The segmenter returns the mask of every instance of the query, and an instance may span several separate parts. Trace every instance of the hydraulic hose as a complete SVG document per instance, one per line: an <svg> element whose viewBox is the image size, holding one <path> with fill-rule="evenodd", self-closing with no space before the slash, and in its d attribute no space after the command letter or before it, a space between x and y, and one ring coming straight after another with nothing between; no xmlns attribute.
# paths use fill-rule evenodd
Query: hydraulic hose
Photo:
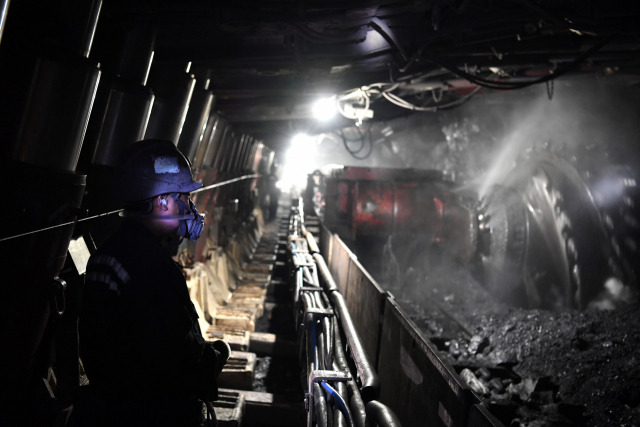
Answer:
<svg viewBox="0 0 640 427"><path fill-rule="evenodd" d="M347 427L347 421L345 418L339 407L334 407L334 427ZM348 398L348 388L344 382L336 382L334 385L337 392L341 396ZM351 422L350 426L353 426L353 418L351 415Z"/></svg>
<svg viewBox="0 0 640 427"><path fill-rule="evenodd" d="M366 404L366 409L367 419L371 421L375 424L387 427L401 427L401 424L394 412L390 408L383 404L378 401L371 401Z"/></svg>
<svg viewBox="0 0 640 427"><path fill-rule="evenodd" d="M304 277L310 285L313 285L313 277L312 277L310 272L309 271L309 267L305 266L303 266L302 269ZM303 260L308 263L308 259Z"/></svg>
<svg viewBox="0 0 640 427"><path fill-rule="evenodd" d="M296 290L296 313L304 313L304 321L297 324L305 327L300 329L301 349L306 348L307 384L311 387L313 403L308 416L308 425L339 427L365 427L369 425L392 427L400 425L395 415L389 408L377 401L379 393L379 380L368 359L363 345L351 318L345 302L312 235L305 230L300 212L294 212L289 224L294 275ZM305 236L307 240L300 240L299 236ZM312 254L306 252L307 245ZM301 354L301 361L306 356Z"/></svg>
<svg viewBox="0 0 640 427"><path fill-rule="evenodd" d="M316 330L316 339L315 344L317 352L316 355L316 369L324 370L328 368L325 365L326 358L325 357L326 353L325 344L325 340L324 342L325 335L324 331L322 327L321 327ZM316 329L319 323L314 322L314 329Z"/></svg>
<svg viewBox="0 0 640 427"><path fill-rule="evenodd" d="M322 318L325 341L324 340L325 345L324 362L326 369L330 369L333 365L334 354L333 345L333 319L328 317L323 319Z"/></svg>
<svg viewBox="0 0 640 427"><path fill-rule="evenodd" d="M328 425L328 421L327 416L328 413L327 408L327 403L324 395L319 384L315 383L313 384L314 396L314 404L316 423L317 427L324 427Z"/></svg>
<svg viewBox="0 0 640 427"><path fill-rule="evenodd" d="M353 427L353 419L350 411L344 400L340 394L332 387L324 381L322 381L321 384L324 389L328 392L337 404L338 408L345 418L349 427Z"/></svg>
<svg viewBox="0 0 640 427"><path fill-rule="evenodd" d="M348 391L348 396L351 396L349 403L354 421L357 427L364 427L366 423L366 415L365 406L357 386L354 380L350 379L346 384ZM337 322L334 322L334 339L335 343L334 348L335 364L340 371L349 371L349 367L344 352Z"/></svg>

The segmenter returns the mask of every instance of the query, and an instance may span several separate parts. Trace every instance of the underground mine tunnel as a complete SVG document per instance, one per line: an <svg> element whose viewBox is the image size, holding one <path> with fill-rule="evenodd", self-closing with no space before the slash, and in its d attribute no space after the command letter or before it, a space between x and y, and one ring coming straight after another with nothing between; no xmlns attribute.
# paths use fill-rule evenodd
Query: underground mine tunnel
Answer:
<svg viewBox="0 0 640 427"><path fill-rule="evenodd" d="M422 0L412 2L248 1L224 4L202 0L165 2L110 0L0 0L0 79L2 182L6 183L0 240L3 272L1 425L68 426L109 424L114 409L105 409L103 391L111 379L98 376L88 343L102 341L86 328L87 319L102 319L110 305L94 304L95 269L116 232L148 212L122 201L143 182L127 181L122 165L144 140L161 140L181 153L155 164L153 174L186 173L191 188L148 194L182 210L167 221L186 221L187 232L163 256L178 268L181 297L187 302L198 343L227 361L217 375L217 398L187 396L222 426L631 426L640 424L640 331L638 297L640 85L640 13L635 2L460 1ZM123 334L136 331L135 346L104 345L126 367L120 399L149 425L188 425L158 415L181 411L176 399L162 405L159 388L181 397L189 393L174 385L177 362L157 368L170 349L158 349L152 358L140 358L140 349L163 329L177 327L180 318L156 313L117 323ZM138 314L161 299L161 292L151 292L131 309ZM126 283L127 269L112 263L104 271ZM140 252L133 269L148 268L148 277L159 277ZM119 301L121 288L113 284L109 301Z"/></svg>

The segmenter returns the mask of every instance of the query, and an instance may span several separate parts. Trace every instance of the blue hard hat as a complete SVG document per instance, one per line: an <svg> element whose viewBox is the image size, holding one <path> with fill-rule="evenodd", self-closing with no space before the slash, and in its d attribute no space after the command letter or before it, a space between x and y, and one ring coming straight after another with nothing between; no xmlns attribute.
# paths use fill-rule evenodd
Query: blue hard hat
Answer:
<svg viewBox="0 0 640 427"><path fill-rule="evenodd" d="M202 183L193 180L190 162L177 148L171 141L165 140L152 139L139 141L131 144L123 154L116 170L118 175L117 183L120 188L117 189L118 194L124 202L134 202L148 199L161 194L174 193L189 193L201 187Z"/></svg>

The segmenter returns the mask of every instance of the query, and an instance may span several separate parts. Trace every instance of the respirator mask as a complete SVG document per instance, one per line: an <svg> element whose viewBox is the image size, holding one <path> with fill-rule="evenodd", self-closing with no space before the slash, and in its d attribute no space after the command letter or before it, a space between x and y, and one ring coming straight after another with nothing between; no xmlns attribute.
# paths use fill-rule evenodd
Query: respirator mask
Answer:
<svg viewBox="0 0 640 427"><path fill-rule="evenodd" d="M179 216L175 219L180 219L177 234L186 239L194 241L197 240L200 235L204 225L204 214L199 214L195 206L189 197L188 202L188 206L181 198L179 193L171 193L170 196L174 199L178 206L179 212Z"/></svg>

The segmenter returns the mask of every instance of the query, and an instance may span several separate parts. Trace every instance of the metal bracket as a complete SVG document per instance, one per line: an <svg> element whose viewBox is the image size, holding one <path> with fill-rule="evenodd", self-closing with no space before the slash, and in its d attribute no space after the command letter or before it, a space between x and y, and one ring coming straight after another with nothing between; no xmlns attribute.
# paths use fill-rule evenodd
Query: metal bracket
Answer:
<svg viewBox="0 0 640 427"><path fill-rule="evenodd" d="M327 370L315 370L310 373L308 380L308 391L305 395L305 408L307 411L307 427L312 427L313 423L314 408L313 388L314 384L323 381L334 381L345 382L351 380L351 375L347 372Z"/></svg>
<svg viewBox="0 0 640 427"><path fill-rule="evenodd" d="M303 286L298 290L301 292L305 291L312 292L323 292L323 288L319 287L311 286Z"/></svg>

